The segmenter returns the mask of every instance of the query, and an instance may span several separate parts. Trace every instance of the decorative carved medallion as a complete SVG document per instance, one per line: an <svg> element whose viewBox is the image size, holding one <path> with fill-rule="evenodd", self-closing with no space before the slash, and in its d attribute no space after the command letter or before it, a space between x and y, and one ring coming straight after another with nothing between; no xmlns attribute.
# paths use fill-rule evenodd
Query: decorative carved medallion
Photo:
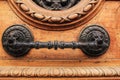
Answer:
<svg viewBox="0 0 120 80"><path fill-rule="evenodd" d="M73 0L8 0L11 6L11 7L21 19L30 24L33 26L43 29L50 30L64 30L73 28L78 26L86 22L91 19L91 18L95 16L95 15L98 11L100 6L104 1L104 0ZM60 5L58 6L56 8L56 5ZM49 6L47 3L49 3L50 2ZM42 8L43 6L45 8ZM52 10L47 10L50 9ZM62 10L65 9L67 10ZM64 2L64 6L63 4ZM52 6L53 4L53 8ZM42 7L40 7L41 5ZM70 2L67 2L68 1Z"/></svg>
<svg viewBox="0 0 120 80"><path fill-rule="evenodd" d="M67 9L73 6L78 2L80 1L78 0L32 0L40 6L47 9L52 10L62 10Z"/></svg>

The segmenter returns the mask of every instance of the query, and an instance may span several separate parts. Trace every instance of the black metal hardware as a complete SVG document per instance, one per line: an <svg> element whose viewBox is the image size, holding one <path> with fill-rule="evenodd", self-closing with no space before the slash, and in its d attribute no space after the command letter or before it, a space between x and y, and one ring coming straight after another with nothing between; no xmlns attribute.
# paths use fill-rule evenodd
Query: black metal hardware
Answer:
<svg viewBox="0 0 120 80"><path fill-rule="evenodd" d="M81 49L86 55L95 57L98 56L99 56L106 52L109 47L110 43L110 39L109 35L106 30L102 27L98 25L91 25L87 27L86 27L82 32L79 38L79 41L84 42L92 42L95 44L93 46L89 45L81 47Z"/></svg>
<svg viewBox="0 0 120 80"><path fill-rule="evenodd" d="M110 39L108 34L105 29L104 29L101 27L97 25L93 25L89 26L83 30L79 38L79 41L77 42L71 41L73 42L66 42L62 41L60 42L56 41L52 42L51 41L47 42L33 42L33 37L31 33L27 28L22 25L14 25L10 27L4 32L2 39L2 42L4 50L11 55L15 57L19 57L24 55L28 53L30 49L34 48L38 49L42 48L46 48L50 49L54 48L56 51L58 48L63 49L68 48L77 49L77 48L82 50L83 52L89 56L96 57L94 56L99 56L106 52L108 48L110 43Z"/></svg>
<svg viewBox="0 0 120 80"><path fill-rule="evenodd" d="M40 6L46 9L53 10L60 10L67 9L73 6L79 2L81 0L32 0Z"/></svg>

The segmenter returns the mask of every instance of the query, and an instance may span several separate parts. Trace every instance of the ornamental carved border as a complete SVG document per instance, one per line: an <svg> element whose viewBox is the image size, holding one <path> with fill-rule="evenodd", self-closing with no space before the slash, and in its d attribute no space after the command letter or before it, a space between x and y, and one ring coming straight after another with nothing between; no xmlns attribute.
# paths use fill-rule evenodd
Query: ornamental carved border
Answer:
<svg viewBox="0 0 120 80"><path fill-rule="evenodd" d="M28 1L30 2L23 0L8 0L12 8L17 14L20 18L30 24L31 24L36 27L49 30L62 30L74 28L77 23L82 24L86 22L93 17L94 17L95 13L99 10L98 8L103 1L104 3L104 0L85 0L81 1L73 7L67 10L61 11L54 11L46 10L42 8L37 5L31 0ZM38 8L38 9L34 9L33 7ZM42 10L44 11L39 11L40 8ZM48 14L46 15L47 12L45 11L48 11ZM49 15L49 13L52 14L54 15ZM66 14L64 17L65 12ZM61 13L60 15L58 14ZM79 9L80 7L80 11ZM80 5L82 6L79 6Z"/></svg>
<svg viewBox="0 0 120 80"><path fill-rule="evenodd" d="M30 7L26 6L26 4L21 0L15 0L15 2L19 7L20 8L22 9L25 14L30 16L31 17L40 21L45 22L56 24L58 24L66 22L70 22L78 18L82 18L83 16L87 15L90 10L92 10L93 6L94 8L95 6L98 2L100 0L90 0L88 4L86 5L85 6L82 11L83 12L78 13L80 12L72 14L65 17L65 18L61 16L61 17L46 16L46 15L36 12L35 11L30 9Z"/></svg>
<svg viewBox="0 0 120 80"><path fill-rule="evenodd" d="M120 77L120 66L115 66L109 67L111 66L107 67L109 66L97 67L19 67L21 66L17 67L9 66L7 67L0 67L0 77L45 77L43 78L48 77Z"/></svg>

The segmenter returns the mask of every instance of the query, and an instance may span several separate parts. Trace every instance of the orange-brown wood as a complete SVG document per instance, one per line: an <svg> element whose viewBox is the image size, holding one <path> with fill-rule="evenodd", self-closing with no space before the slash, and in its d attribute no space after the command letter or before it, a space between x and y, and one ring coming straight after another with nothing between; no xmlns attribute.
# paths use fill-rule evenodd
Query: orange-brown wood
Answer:
<svg viewBox="0 0 120 80"><path fill-rule="evenodd" d="M14 24L23 24L27 26L32 32L34 36L36 42L37 41L52 41L56 40L63 41L77 41L79 36L80 31L86 26L89 25L94 24L98 24L104 26L104 27L108 32L110 35L111 41L111 45L109 49L106 54L103 55L99 57L94 59L95 58L90 58L85 55L79 50L57 50L59 51L43 49L39 50L32 49L28 55L22 58L19 58L19 60L53 60L51 59L60 60L77 60L84 61L89 60L87 61L98 60L108 60L115 59L119 60L120 56L119 54L120 48L119 44L120 42L119 37L119 33L120 29L119 28L120 24L119 23L120 19L119 18L120 14L119 1L106 1L102 9L92 20L85 24L77 28L71 30L63 31L47 31L36 28L33 27L29 25L24 22L18 17L17 16L11 9L8 4L7 1L1 1L0 4L0 17L1 15L0 22L1 27L0 32L1 36L0 37L1 38L3 33L5 30L5 29ZM17 59L10 56L4 51L2 47L2 43L0 41L0 43L1 49L0 47L1 60L15 60ZM70 56L67 56L68 55Z"/></svg>
<svg viewBox="0 0 120 80"><path fill-rule="evenodd" d="M98 77L92 78L87 78L87 79L84 77L82 78L40 78L40 80L71 80L75 79L73 80L119 80L120 78L118 77L114 78L116 77L112 77L109 79L105 77L99 78ZM30 80L34 80L32 79L36 80L39 80L38 78L9 78L9 80L27 80L25 79ZM0 80L8 80L8 78L1 78Z"/></svg>
<svg viewBox="0 0 120 80"><path fill-rule="evenodd" d="M1 26L0 33L2 38L3 31L4 33L5 29L14 24L21 24L25 25L30 29L34 36L35 41L52 41L56 40L63 41L78 41L78 38L81 31L86 26L93 24L98 24L104 27L108 32L110 36L111 40L111 45L109 49L106 54L103 55L92 60L107 59L118 59L120 58L119 51L119 11L119 1L106 1L106 3L104 4L102 9L92 20L85 24L77 28L71 30L61 31L47 31L36 28L33 27L29 25L24 22L13 12L9 6L9 4L5 1L1 1L0 6L1 4L0 11L1 9L0 16L1 14L0 22ZM38 50L32 49L28 55L19 59L26 60L31 59L42 60L40 59L44 60L49 59L49 60L53 59L62 60L91 60L91 58L90 58L85 55L79 50L74 50L68 49L55 51L55 50L40 49ZM0 52L1 56L0 56L1 58L10 59L16 59L6 54L2 47L2 42L1 44L1 48ZM68 55L70 56L67 56Z"/></svg>
<svg viewBox="0 0 120 80"><path fill-rule="evenodd" d="M37 5L35 5L35 4L32 0L28 1L27 0L25 1L10 0L7 2L9 2L11 7L16 14L24 21L29 24L35 27L37 27L41 29L50 30L65 30L74 28L79 26L84 23L88 21L95 16L96 13L98 12L105 0L101 0L93 1L87 0L81 1L76 5L73 7L66 10L58 11L53 11L42 8Z"/></svg>
<svg viewBox="0 0 120 80"><path fill-rule="evenodd" d="M119 65L120 67L120 1L118 0L108 0L102 5L102 9L97 14L97 15L88 22L76 28L70 30L60 31L48 31L39 29L32 26L21 20L14 12L11 8L6 0L0 0L0 39L1 41L3 32L10 26L16 24L21 24L26 25L26 27L30 28L30 29L34 36L34 40L37 41L52 41L56 40L63 41L78 41L78 38L81 31L83 29L87 26L93 24L97 24L102 26L108 31L111 40L110 47L107 52L103 55L99 57L95 58L91 58L85 55L82 51L77 49L77 50L66 49L64 50L56 50L58 51L53 50L41 49L37 50L33 49L29 52L29 54L21 58L16 58L12 57L5 52L2 46L2 42L0 41L0 66L27 66L50 67L54 66L55 67L75 67L96 66L114 66ZM66 80L69 78L61 78ZM45 79L48 80L52 80L50 79ZM79 78L75 78L76 80ZM24 80L24 78L22 79ZM93 80L92 78L91 80Z"/></svg>

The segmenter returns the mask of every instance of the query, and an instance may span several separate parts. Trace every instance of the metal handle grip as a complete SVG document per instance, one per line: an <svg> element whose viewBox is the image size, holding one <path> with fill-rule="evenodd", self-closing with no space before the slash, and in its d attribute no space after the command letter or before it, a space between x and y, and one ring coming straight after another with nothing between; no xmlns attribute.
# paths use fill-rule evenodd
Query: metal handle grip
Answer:
<svg viewBox="0 0 120 80"><path fill-rule="evenodd" d="M52 41L46 42L38 42L40 41L35 42L33 41L33 37L30 31L25 27L21 25L14 25L10 27L4 32L2 39L3 47L5 50L6 52L15 57L19 57L24 55L28 53L30 49L34 48L38 49L45 48L52 49L53 47L56 51L58 48L62 49L69 48L76 49L80 49L86 54L89 56L99 56L104 53L105 53L108 48L110 43L110 39L108 33L101 27L97 25L93 25L88 27L83 30L79 38L79 41L77 42L72 41L72 42L57 41L51 42Z"/></svg>

